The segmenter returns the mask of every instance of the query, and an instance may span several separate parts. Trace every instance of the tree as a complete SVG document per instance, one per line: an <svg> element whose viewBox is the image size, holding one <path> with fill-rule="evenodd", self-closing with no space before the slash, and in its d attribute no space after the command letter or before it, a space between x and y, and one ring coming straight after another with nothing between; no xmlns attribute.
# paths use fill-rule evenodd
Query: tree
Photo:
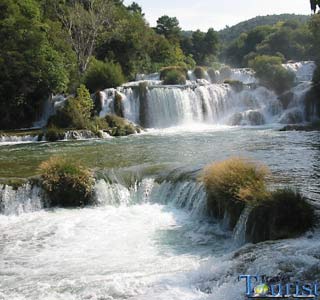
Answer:
<svg viewBox="0 0 320 300"><path fill-rule="evenodd" d="M315 13L316 13L317 7L318 5L320 9L320 0L310 0L311 10Z"/></svg>
<svg viewBox="0 0 320 300"><path fill-rule="evenodd" d="M277 94L281 94L286 91L292 88L295 78L294 74L284 68L281 63L283 63L279 57L262 55L263 56L258 56L249 62L249 66L256 72L256 75L259 79L261 84L269 88L274 90Z"/></svg>
<svg viewBox="0 0 320 300"><path fill-rule="evenodd" d="M179 41L179 37L180 35L181 29L179 26L179 22L177 18L175 17L170 17L166 15L164 15L157 20L156 32L161 35L163 35L168 39L175 42Z"/></svg>
<svg viewBox="0 0 320 300"><path fill-rule="evenodd" d="M133 3L127 7L128 11L134 13L138 14L143 17L144 17L144 12L143 14L142 9L140 5L135 2L131 2Z"/></svg>
<svg viewBox="0 0 320 300"><path fill-rule="evenodd" d="M47 24L43 23L41 19L41 11L37 0L24 1L14 0L0 0L1 13L0 26L0 38L2 42L0 49L0 128L26 127L31 125L40 109L43 101L48 97L51 92L58 93L66 90L69 79L69 74L64 61L59 52L52 46L48 36Z"/></svg>
<svg viewBox="0 0 320 300"><path fill-rule="evenodd" d="M70 42L77 56L78 68L80 74L84 73L88 66L91 57L94 51L98 39L100 35L110 30L112 23L114 11L114 4L112 0L88 0L84 1L78 0L72 0L69 5L56 5L55 7L57 15L61 21L68 33Z"/></svg>

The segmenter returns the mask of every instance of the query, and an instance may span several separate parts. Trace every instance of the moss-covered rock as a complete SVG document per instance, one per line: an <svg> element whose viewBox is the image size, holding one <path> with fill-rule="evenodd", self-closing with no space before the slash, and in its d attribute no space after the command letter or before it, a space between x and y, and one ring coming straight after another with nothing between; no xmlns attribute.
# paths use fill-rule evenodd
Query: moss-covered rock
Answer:
<svg viewBox="0 0 320 300"><path fill-rule="evenodd" d="M125 119L115 115L108 115L104 118L109 128L108 131L111 136L117 136L115 137L121 136L125 136L141 132L142 128L132 123Z"/></svg>
<svg viewBox="0 0 320 300"><path fill-rule="evenodd" d="M196 78L199 79L206 79L206 72L204 68L199 66L197 66L194 70L193 72Z"/></svg>
<svg viewBox="0 0 320 300"><path fill-rule="evenodd" d="M282 105L283 109L287 109L289 105L293 100L294 96L294 93L290 91L288 92L287 92L279 96L278 98Z"/></svg>
<svg viewBox="0 0 320 300"><path fill-rule="evenodd" d="M228 122L229 125L234 126L238 126L242 124L243 118L243 114L241 113L236 113L232 115Z"/></svg>
<svg viewBox="0 0 320 300"><path fill-rule="evenodd" d="M179 66L167 66L169 67L165 67L160 70L160 78L161 80L165 80L165 79L170 72L175 71L187 77L188 70L186 68Z"/></svg>
<svg viewBox="0 0 320 300"><path fill-rule="evenodd" d="M218 81L218 77L216 72L213 68L209 68L207 71L209 78L210 76L211 83L217 83Z"/></svg>
<svg viewBox="0 0 320 300"><path fill-rule="evenodd" d="M53 157L44 162L40 165L41 179L41 185L47 193L50 200L50 206L69 207L76 207L90 204L94 186L94 180L93 173L87 168L76 162L72 162L69 158Z"/></svg>
<svg viewBox="0 0 320 300"><path fill-rule="evenodd" d="M45 135L45 140L49 142L54 142L59 140L63 140L65 135L65 130L58 128L54 126L49 126L51 127L48 127L46 132Z"/></svg>
<svg viewBox="0 0 320 300"><path fill-rule="evenodd" d="M230 85L235 91L239 93L239 92L243 91L244 87L244 84L241 82L240 81L227 79L228 80L224 80L224 83Z"/></svg>
<svg viewBox="0 0 320 300"><path fill-rule="evenodd" d="M256 243L267 240L274 240L297 237L311 228L314 223L314 212L311 206L301 194L289 189L284 189L273 192L270 197L260 203L253 208L249 215L246 227L246 240L250 242Z"/></svg>
<svg viewBox="0 0 320 300"><path fill-rule="evenodd" d="M139 117L141 126L146 127L148 126L148 117L147 119L148 113L148 103L147 98L148 86L147 82L143 82L139 84L138 90L140 103L139 112Z"/></svg>
<svg viewBox="0 0 320 300"><path fill-rule="evenodd" d="M249 124L250 125L255 126L264 125L265 123L265 119L261 112L254 110L252 110L246 113L246 119L248 120Z"/></svg>
<svg viewBox="0 0 320 300"><path fill-rule="evenodd" d="M114 104L114 110L115 114L123 118L124 116L122 100L122 95L120 93L116 92L115 91Z"/></svg>
<svg viewBox="0 0 320 300"><path fill-rule="evenodd" d="M176 70L172 70L167 73L163 81L163 84L166 85L185 85L186 83L186 76L180 72Z"/></svg>
<svg viewBox="0 0 320 300"><path fill-rule="evenodd" d="M302 123L304 119L304 117L302 111L299 109L292 109L292 110L285 112L281 117L279 122L282 124L295 124Z"/></svg>

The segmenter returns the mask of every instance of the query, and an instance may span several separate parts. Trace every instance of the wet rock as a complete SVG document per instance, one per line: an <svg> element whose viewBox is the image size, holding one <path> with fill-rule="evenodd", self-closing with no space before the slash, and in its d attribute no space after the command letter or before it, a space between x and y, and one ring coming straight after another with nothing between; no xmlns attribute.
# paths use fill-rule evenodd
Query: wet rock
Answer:
<svg viewBox="0 0 320 300"><path fill-rule="evenodd" d="M282 105L283 109L287 109L289 106L289 105L292 101L294 97L294 93L290 91L288 92L287 92L283 94L278 97L279 100Z"/></svg>
<svg viewBox="0 0 320 300"><path fill-rule="evenodd" d="M282 124L295 124L302 123L304 120L303 112L298 109L294 109L284 113L281 117L279 122Z"/></svg>
<svg viewBox="0 0 320 300"><path fill-rule="evenodd" d="M243 120L243 115L240 113L236 113L229 119L228 124L232 126L237 126L241 125L241 124Z"/></svg>
<svg viewBox="0 0 320 300"><path fill-rule="evenodd" d="M294 191L287 189L282 190L278 190L272 193L270 198L254 206L248 218L246 228L246 241L256 243L268 240L276 240L296 237L302 234L312 227L315 219L314 214L314 210L302 195Z"/></svg>
<svg viewBox="0 0 320 300"><path fill-rule="evenodd" d="M250 125L256 126L265 124L265 120L263 114L258 111L250 111L246 113L246 118Z"/></svg>

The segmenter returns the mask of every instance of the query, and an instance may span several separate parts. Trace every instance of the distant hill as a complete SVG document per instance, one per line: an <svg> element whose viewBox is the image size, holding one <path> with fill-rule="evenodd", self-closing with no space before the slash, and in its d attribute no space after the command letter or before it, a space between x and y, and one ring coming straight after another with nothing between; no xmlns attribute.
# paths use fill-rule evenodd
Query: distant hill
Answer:
<svg viewBox="0 0 320 300"><path fill-rule="evenodd" d="M307 15L284 14L276 15L258 16L249 20L241 22L231 27L227 27L224 29L219 31L220 38L224 43L228 43L237 38L238 38L241 33L250 31L251 30L258 26L267 25L273 25L280 21L296 20L302 22L307 22L311 18Z"/></svg>

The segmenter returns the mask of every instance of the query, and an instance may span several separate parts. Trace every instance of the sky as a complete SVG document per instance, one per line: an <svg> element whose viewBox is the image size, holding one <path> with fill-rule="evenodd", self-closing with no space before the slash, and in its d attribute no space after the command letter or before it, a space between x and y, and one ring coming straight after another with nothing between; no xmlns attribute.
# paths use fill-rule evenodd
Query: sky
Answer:
<svg viewBox="0 0 320 300"><path fill-rule="evenodd" d="M231 26L259 15L278 14L284 13L307 14L311 14L309 0L233 0L149 0L125 0L124 4L130 4L134 1L138 3L143 9L146 18L151 26L155 26L157 19L163 15L173 16L177 17L183 30L194 30L199 29L205 31L212 26L216 30L224 29L226 25Z"/></svg>

